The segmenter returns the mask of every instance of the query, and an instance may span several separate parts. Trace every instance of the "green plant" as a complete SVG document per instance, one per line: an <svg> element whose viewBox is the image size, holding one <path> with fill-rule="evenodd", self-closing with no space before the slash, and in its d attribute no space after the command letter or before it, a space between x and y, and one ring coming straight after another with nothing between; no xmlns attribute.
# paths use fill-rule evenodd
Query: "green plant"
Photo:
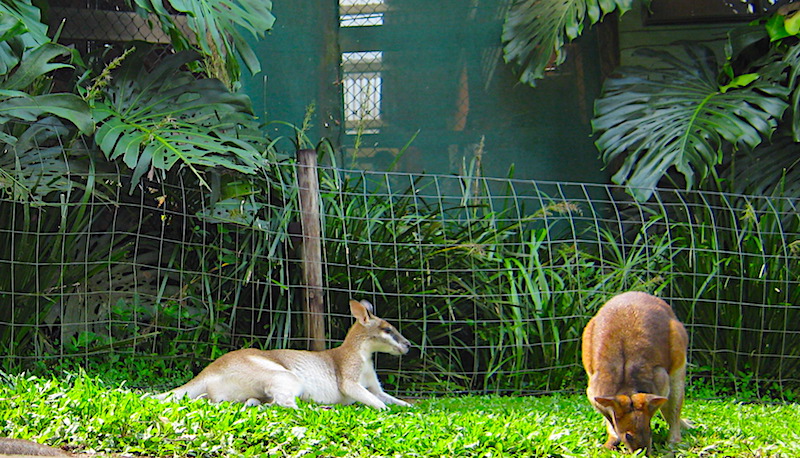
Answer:
<svg viewBox="0 0 800 458"><path fill-rule="evenodd" d="M777 83L785 62L769 62L756 73L744 73L721 76L714 54L702 45L685 45L681 57L666 51L641 50L640 54L667 64L656 77L649 68L622 68L620 77L607 79L602 97L596 102L593 128L599 135L596 143L607 164L621 157L625 160L612 178L617 183L629 185L631 193L642 202L648 200L656 186L670 168L675 167L684 177L687 188L692 188L712 174L711 170L720 162L720 151L731 148L754 149L773 134L787 106L788 89Z"/></svg>
<svg viewBox="0 0 800 458"><path fill-rule="evenodd" d="M605 430L601 415L593 410L584 395L566 394L547 396L453 396L415 400L413 407L376 411L363 406L336 406L329 408L304 403L296 410L268 406L251 408L229 403L212 404L206 401L161 402L131 389L129 384L119 385L79 372L57 378L1 375L0 435L29 439L77 452L155 456L400 456L575 456L608 457L620 455L600 448ZM654 442L657 453L694 457L708 456L710 451L727 456L791 456L797 448L797 404L741 403L726 399L708 401L689 398L682 412L697 425L685 432L681 443L672 447L665 443L667 428L661 419L654 420ZM147 369L147 364L126 362L130 367Z"/></svg>
<svg viewBox="0 0 800 458"><path fill-rule="evenodd" d="M640 201L649 200L658 184L698 189L716 185L718 190L731 191L748 182L751 190L796 192L795 180L786 179L799 173L796 141L800 142L800 96L798 90L800 45L798 41L798 11L778 11L743 27L735 27L729 32L722 63L704 44L690 43L674 52L643 49L637 52L646 65L619 68L604 84L603 95L595 102L595 118L592 123L603 160L615 167L613 181L628 186L629 192ZM531 85L544 76L545 67L563 63L563 46L608 14L629 11L634 0L541 2L533 0L521 0L512 3L503 28L504 57L522 69L520 80Z"/></svg>
<svg viewBox="0 0 800 458"><path fill-rule="evenodd" d="M741 185L734 177L746 169L751 190L776 191L785 174L795 175L797 162L796 146L788 142L788 132L793 132L794 143L798 141L797 63L800 47L795 34L786 32L785 24L793 23L797 18L778 14L730 31L727 43L725 61L720 65L711 50L701 45L686 45L681 54L643 49L643 56L652 58L658 74L644 67L620 69L620 77L606 80L602 97L596 102L593 126L598 136L597 145L607 163L620 158L625 158L613 179L617 183L629 185L634 196L641 201L649 199L655 186L664 178L675 179L670 173L673 168L682 174L685 188L701 188L712 178L710 184L723 191L730 191ZM777 167L777 172L759 165L760 150L774 151L773 141L782 148L781 154L770 156L770 163ZM764 176L752 174L760 168L765 172Z"/></svg>
<svg viewBox="0 0 800 458"><path fill-rule="evenodd" d="M109 160L121 159L132 170L131 191L138 185L140 178L152 168L163 173L169 171L178 163L190 169L204 187L209 187L199 170L200 167L218 167L252 175L261 165L261 156L253 143L238 137L243 129L256 129L247 95L230 93L217 79L198 79L181 68L198 57L189 52L164 58L152 71L148 71L143 61L149 53L144 51L133 54L126 59L126 65L113 74L112 82L102 89L103 99L92 103L92 114L99 124L94 140Z"/></svg>
<svg viewBox="0 0 800 458"><path fill-rule="evenodd" d="M82 132L89 133L94 129L93 121L83 100L75 94L67 93L51 93L51 83L52 75L56 70L72 67L59 59L74 60L75 54L69 48L50 42L44 34L45 27L40 22L39 10L31 5L30 0L0 4L0 89L0 125L4 126L0 132L0 141L7 145L14 145L18 131L24 130L24 124L15 124L16 120L30 124L45 115L54 115L74 123Z"/></svg>
<svg viewBox="0 0 800 458"><path fill-rule="evenodd" d="M673 304L695 326L692 335L693 361L698 365L710 367L714 374L731 373L733 381L741 373L752 373L762 390L774 383L784 383L798 368L797 355L800 315L796 304L800 303L800 293L796 286L800 281L798 259L791 247L793 241L788 234L796 234L800 228L800 220L788 199L740 199L736 201L709 202L707 196L702 206L696 206L690 215L676 216L670 230L673 235L680 237L687 242L674 258L676 270L686 273L674 279L672 286L682 299ZM727 207L725 213L713 209Z"/></svg>
<svg viewBox="0 0 800 458"><path fill-rule="evenodd" d="M580 36L585 26L597 23L606 15L618 11L622 14L630 9L634 0L573 0L553 2L546 2L534 0L518 0L513 2L507 14L502 35L504 58L506 62L512 62L522 69L519 81L535 86L536 79L542 79L548 65L561 65L565 59L562 49L566 43Z"/></svg>
<svg viewBox="0 0 800 458"><path fill-rule="evenodd" d="M260 62L254 51L242 35L242 31L248 32L255 38L263 37L266 32L271 29L275 19L271 12L272 2L267 0L127 0L129 4L135 5L137 12L143 16L154 14L158 19L161 26L171 38L173 47L178 51L196 49L203 55L205 64L203 69L210 78L216 78L226 83L229 88L236 89L240 75L240 65L237 57L243 61L251 73L258 73L261 69ZM183 13L191 33L187 32L177 21L173 11Z"/></svg>
<svg viewBox="0 0 800 458"><path fill-rule="evenodd" d="M47 314L54 305L75 310L73 298L98 282L98 273L109 272L129 255L140 256L141 243L133 250L123 222L113 228L120 232L106 238L109 211L129 204L116 188L129 184L133 193L148 172L153 180L140 189L139 199L154 199L166 209L186 196L157 193L156 180L167 190L173 182L190 183L176 172L176 165L190 169L211 195L195 195L185 208L198 211L197 220L205 221L198 209L214 207L217 217L236 212L217 205L219 196L244 174L264 173L263 184L270 174L263 162L273 154L256 125L246 96L232 93L216 79L199 79L186 69L205 69L193 51L181 52L152 67L143 47L139 52L107 52L110 61L94 60L50 41L38 9L28 0L13 0L0 4L0 143L0 184L2 221L0 265L0 298L12 305L0 311L0 318L13 325L1 329L0 346L12 355L27 354L43 355L66 349L85 352L115 344L96 329L72 333ZM244 56L250 69L257 70L257 60L235 28L240 26L258 36L272 25L271 2L206 0L198 2L168 2L177 10L192 13L187 21L193 32L178 28L163 1L136 1L139 13L154 12L182 49L196 46L207 57L225 49L227 76L219 74L232 87L239 76L234 49ZM228 325L229 302L213 299L214 286L206 275L185 279L187 284L205 287L191 297L191 307L212 309L207 329ZM78 80L74 92L53 93L52 75L73 67ZM138 227L153 230L152 221L164 222L160 230L174 230L165 211L143 207ZM187 271L203 261L172 255L169 268ZM134 342L145 327L135 326L117 345ZM168 281L179 276L165 276L153 298L163 300ZM123 164L134 172L130 183L117 166ZM82 57L99 64L84 69ZM213 332L210 341L221 344L225 341ZM114 301L97 312L110 314ZM157 321L158 309L143 316ZM67 268L77 261L84 269ZM134 299L130 310L140 310ZM243 264L253 272L253 262Z"/></svg>

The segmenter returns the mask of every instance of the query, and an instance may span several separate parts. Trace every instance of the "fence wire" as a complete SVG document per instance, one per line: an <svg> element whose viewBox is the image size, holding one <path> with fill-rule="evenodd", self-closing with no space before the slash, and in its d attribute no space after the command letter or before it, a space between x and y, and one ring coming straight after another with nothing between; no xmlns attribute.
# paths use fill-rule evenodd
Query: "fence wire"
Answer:
<svg viewBox="0 0 800 458"><path fill-rule="evenodd" d="M672 304L690 334L690 379L719 388L768 390L799 386L800 340L799 280L800 222L797 199L661 189L648 204L635 204L621 188L599 184L537 181L481 177L376 172L319 167L326 345L338 346L351 322L348 299L367 299L416 346L406 357L378 356L379 373L390 389L401 394L480 393L534 393L581 390L586 384L580 362L580 334L591 315L613 294L632 289L654 292ZM0 363L5 370L21 370L38 361L88 360L113 356L163 358L196 371L222 352L241 347L305 348L300 220L296 164L272 164L262 178L247 181L219 177L210 191L180 173L165 181L145 182L130 194L123 174L112 168L95 170L97 187L87 190L89 174L76 158L64 162L60 150L43 148L34 164L9 149L0 158L5 176L0 204ZM60 162L69 165L57 181L44 170Z"/></svg>

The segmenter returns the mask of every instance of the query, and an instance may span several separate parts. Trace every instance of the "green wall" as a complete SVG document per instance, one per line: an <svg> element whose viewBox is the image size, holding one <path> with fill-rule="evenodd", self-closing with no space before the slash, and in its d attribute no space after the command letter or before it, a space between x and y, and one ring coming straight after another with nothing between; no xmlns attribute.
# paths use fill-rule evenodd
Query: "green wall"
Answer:
<svg viewBox="0 0 800 458"><path fill-rule="evenodd" d="M416 137L397 163L396 170L447 174L463 172L462 166L473 158L483 136L485 140L482 162L486 176L506 176L512 164L517 178L547 180L605 182L607 178L591 138L590 120L593 101L601 87L600 48L605 45L595 28L567 49L568 61L534 88L519 83L510 67L503 62L500 37L507 0L468 2L460 0L386 0L381 26L338 28L337 2L325 1L298 2L278 0L274 1L275 29L265 40L255 45L265 71L244 80L244 89L253 96L258 114L266 121L285 121L300 125L307 105L316 104L312 139L327 137L340 149L339 164L367 169L385 169L412 138ZM357 139L343 115L342 87L355 66L340 65L340 52L382 51L379 74L381 78L380 124ZM291 135L284 127L274 124L273 135Z"/></svg>

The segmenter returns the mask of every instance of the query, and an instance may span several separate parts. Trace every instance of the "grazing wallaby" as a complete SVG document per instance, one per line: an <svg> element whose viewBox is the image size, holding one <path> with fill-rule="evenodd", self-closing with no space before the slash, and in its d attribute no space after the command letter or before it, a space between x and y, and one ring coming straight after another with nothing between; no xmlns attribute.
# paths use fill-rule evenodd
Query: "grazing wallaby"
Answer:
<svg viewBox="0 0 800 458"><path fill-rule="evenodd" d="M3 437L0 437L0 455L33 456L72 456L63 450L27 440Z"/></svg>
<svg viewBox="0 0 800 458"><path fill-rule="evenodd" d="M630 452L640 449L650 450L652 446L651 417L660 409L669 426L669 442L674 443L681 441L681 425L688 426L679 418L683 402L688 338L683 325L666 302L644 292L627 292L614 297L605 304L589 322L583 333L582 348L583 365L589 377L587 395L594 408L604 415L609 438L603 447L614 449L622 442Z"/></svg>
<svg viewBox="0 0 800 458"><path fill-rule="evenodd" d="M357 401L377 409L385 409L387 404L410 406L406 402L391 396L383 391L374 368L372 355L378 351L400 356L408 352L410 344L391 324L373 314L373 307L366 299L359 302L350 300L350 310L356 321L348 332L341 346L323 351L241 349L230 352L218 358L185 385L158 396L162 398L187 396L191 398L206 397L213 402L228 401L243 402L249 405L258 405L262 403L273 403L281 406L297 408L296 398L324 404L349 404Z"/></svg>

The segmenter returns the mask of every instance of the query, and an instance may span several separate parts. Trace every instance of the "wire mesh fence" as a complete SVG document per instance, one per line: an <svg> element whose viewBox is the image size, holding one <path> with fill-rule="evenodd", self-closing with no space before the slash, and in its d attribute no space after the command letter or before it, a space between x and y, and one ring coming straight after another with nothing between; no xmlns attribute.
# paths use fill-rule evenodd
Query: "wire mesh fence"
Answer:
<svg viewBox="0 0 800 458"><path fill-rule="evenodd" d="M491 178L474 173L458 176L358 171L325 166L318 168L326 345L338 345L350 324L348 299L367 299L416 346L405 357L378 356L379 371L388 388L399 393L533 393L582 390L585 381L580 363L580 333L590 317L609 296L630 289L647 290L668 300L686 325L690 336L690 378L719 388L771 390L797 386L800 361L800 268L800 216L797 199L661 189L647 205L631 202L624 190L608 185ZM21 370L39 361L87 360L115 355L162 359L197 370L222 352L240 347L305 348L299 191L295 162L273 163L256 179L217 173L209 191L185 174L145 181L131 193L125 175L112 167L88 167L89 155L67 147L49 150L42 145L37 155L24 155L8 148L0 158L4 178L0 208L0 363L5 370Z"/></svg>

